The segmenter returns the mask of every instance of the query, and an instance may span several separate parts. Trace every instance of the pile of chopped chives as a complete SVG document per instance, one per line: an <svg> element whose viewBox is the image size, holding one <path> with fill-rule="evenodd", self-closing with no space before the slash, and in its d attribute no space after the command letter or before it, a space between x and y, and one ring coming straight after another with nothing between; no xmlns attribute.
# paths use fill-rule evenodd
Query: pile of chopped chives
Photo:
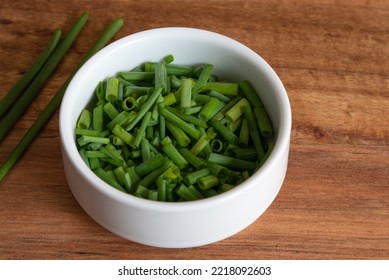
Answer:
<svg viewBox="0 0 389 280"><path fill-rule="evenodd" d="M239 83L219 81L217 76L213 74L213 65L208 64L198 67L172 64L174 57L169 54L159 62L147 62L129 71L122 71L100 82L95 89L93 104L83 110L78 119L75 130L77 144L81 157L89 168L104 181L121 191L143 198L158 201L191 201L213 196L231 189L248 178L265 162L274 147L274 136L271 122L261 100L249 82L245 80Z"/></svg>

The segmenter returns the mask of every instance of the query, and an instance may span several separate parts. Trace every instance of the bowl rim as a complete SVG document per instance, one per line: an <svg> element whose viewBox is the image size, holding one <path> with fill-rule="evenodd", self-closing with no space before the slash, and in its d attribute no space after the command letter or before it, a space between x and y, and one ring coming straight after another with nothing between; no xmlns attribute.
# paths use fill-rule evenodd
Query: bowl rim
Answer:
<svg viewBox="0 0 389 280"><path fill-rule="evenodd" d="M280 79L274 70L261 56L245 45L227 36L211 31L202 29L187 27L161 27L137 32L123 37L113 42L106 46L90 58L77 72L73 77L66 90L60 108L59 127L62 153L66 153L69 159L93 188L97 188L98 190L111 198L126 204L131 204L136 208L151 209L165 212L180 211L191 211L200 207L205 208L212 207L227 200L232 199L242 193L246 188L255 187L250 182L255 180L272 170L283 155L284 151L288 149L289 145L292 123L291 109L289 99L285 88ZM72 124L65 125L69 118L66 114L66 107L70 105L68 100L81 77L85 75L89 68L99 62L100 58L108 55L116 49L137 40L143 40L150 36L160 35L161 31L165 35L169 33L191 32L195 36L206 36L212 40L220 40L224 43L239 48L246 55L260 64L266 79L270 81L274 91L278 93L276 96L280 107L280 123L277 138L273 151L263 165L249 178L229 191L219 194L215 196L194 201L176 202L168 202L154 201L138 197L119 191L102 180L96 175L86 166L78 152L74 139L74 131L69 131Z"/></svg>

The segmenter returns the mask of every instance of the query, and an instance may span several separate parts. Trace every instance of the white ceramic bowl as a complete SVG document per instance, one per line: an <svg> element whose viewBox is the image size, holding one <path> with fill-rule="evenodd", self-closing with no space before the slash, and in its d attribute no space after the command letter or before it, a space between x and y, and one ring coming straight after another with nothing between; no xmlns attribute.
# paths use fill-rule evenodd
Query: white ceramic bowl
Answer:
<svg viewBox="0 0 389 280"><path fill-rule="evenodd" d="M288 97L282 82L270 66L255 52L238 42L222 35L207 31L189 28L161 28L141 32L125 37L109 45L92 57L76 74L67 89L61 105L59 125L64 168L68 183L77 201L92 218L107 229L118 235L135 242L158 247L180 248L205 245L230 237L251 224L268 208L278 193L283 182L287 168L291 127L291 111ZM123 193L108 185L95 175L84 163L79 155L75 142L74 128L80 113L90 100L98 82L115 74L120 70L129 70L147 61L157 61L169 54L173 54L175 64L190 65L209 63L213 64L215 73L226 80L233 81L249 80L257 91L269 113L275 131L276 139L274 150L264 165L246 181L228 192L209 198L191 202L157 202L139 198Z"/></svg>

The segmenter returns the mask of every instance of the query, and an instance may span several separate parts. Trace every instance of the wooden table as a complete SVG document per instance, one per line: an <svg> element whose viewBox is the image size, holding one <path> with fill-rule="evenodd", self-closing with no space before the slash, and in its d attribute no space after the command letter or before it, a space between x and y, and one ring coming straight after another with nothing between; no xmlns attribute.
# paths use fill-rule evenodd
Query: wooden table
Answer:
<svg viewBox="0 0 389 280"><path fill-rule="evenodd" d="M278 73L289 94L293 115L293 121L289 167L283 187L271 207L253 224L233 237L207 246L185 249L162 249L140 245L118 237L100 226L85 213L73 197L66 182L62 167L58 126L58 110L53 116L21 159L0 184L0 259L389 259L389 1L304 1L147 1L143 0L131 1L14 1L2 0L0 4L0 99L43 50L57 27L66 32L83 11L88 11L90 16L87 25L76 42L39 95L0 146L0 164L3 161L106 26L116 17L122 17L126 23L114 39L146 29L169 26L185 26L206 29L227 35L247 45L263 57Z"/></svg>

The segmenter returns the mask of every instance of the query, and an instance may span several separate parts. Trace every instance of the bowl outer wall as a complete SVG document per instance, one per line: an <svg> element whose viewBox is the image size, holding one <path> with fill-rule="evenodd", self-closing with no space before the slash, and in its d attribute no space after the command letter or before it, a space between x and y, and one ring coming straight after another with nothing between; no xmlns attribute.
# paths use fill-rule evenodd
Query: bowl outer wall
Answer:
<svg viewBox="0 0 389 280"><path fill-rule="evenodd" d="M92 57L76 74L69 85L62 101L60 115L60 126L61 144L65 173L69 185L78 202L91 217L107 229L127 239L147 245L176 248L204 245L226 238L238 232L253 222L268 208L280 189L287 169L291 124L290 104L285 90L277 75L260 56L245 46L234 40L212 32L189 28L160 28L130 35L111 44ZM175 58L174 63L196 65L210 63L215 66L214 71L223 79L233 81L249 80L258 92L272 120L276 135L276 145L270 157L262 167L246 181L232 190L214 197L198 201L181 203L168 203L149 201L122 193L103 182L85 165L78 153L74 139L74 128L81 110L86 107L98 82L123 70L129 70L146 61L158 61L168 54L173 54Z"/></svg>

